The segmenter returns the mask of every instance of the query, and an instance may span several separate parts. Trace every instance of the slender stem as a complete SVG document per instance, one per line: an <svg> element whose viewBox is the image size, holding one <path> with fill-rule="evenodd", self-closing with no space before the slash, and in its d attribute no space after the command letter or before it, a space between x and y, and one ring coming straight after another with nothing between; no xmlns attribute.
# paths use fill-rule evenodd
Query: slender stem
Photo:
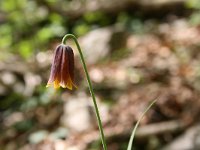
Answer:
<svg viewBox="0 0 200 150"><path fill-rule="evenodd" d="M82 55L82 51L76 37L72 34L67 34L63 37L62 42L62 44L66 44L65 43L68 38L72 38L74 41L76 45L79 52L82 63L86 76L89 87L90 92L94 105L95 110L98 123L99 131L100 129L101 138L104 150L107 150L107 148L104 134L101 120L97 104L95 96L91 82L87 69L83 54Z"/></svg>
<svg viewBox="0 0 200 150"><path fill-rule="evenodd" d="M144 116L148 111L154 104L157 100L153 100L155 101L152 101L148 107L147 107L140 117L135 126L133 130L130 138L129 141L127 150L131 150L132 149L132 145L135 135L137 129L140 123Z"/></svg>

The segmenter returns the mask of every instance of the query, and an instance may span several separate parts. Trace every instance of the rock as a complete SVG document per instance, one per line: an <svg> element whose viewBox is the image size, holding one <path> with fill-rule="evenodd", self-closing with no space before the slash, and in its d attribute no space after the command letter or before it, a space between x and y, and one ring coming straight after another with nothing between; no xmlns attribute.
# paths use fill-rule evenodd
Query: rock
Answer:
<svg viewBox="0 0 200 150"><path fill-rule="evenodd" d="M195 125L197 126L194 126L189 129L182 135L173 141L173 142L166 146L162 149L160 150L198 150L200 146L200 125Z"/></svg>
<svg viewBox="0 0 200 150"><path fill-rule="evenodd" d="M104 58L113 50L119 49L123 47L125 47L126 39L127 35L125 31L124 30L117 27L106 27L104 28L96 29L88 33L87 35L80 38L80 44L83 50L84 55L88 64L93 64Z"/></svg>
<svg viewBox="0 0 200 150"><path fill-rule="evenodd" d="M12 85L16 82L16 78L14 74L11 72L6 71L1 74L1 78L2 82L6 85Z"/></svg>
<svg viewBox="0 0 200 150"><path fill-rule="evenodd" d="M146 0L142 0L138 2L143 6L156 6L169 5L170 3L170 5L178 3L183 3L187 1L188 0L150 0L152 1Z"/></svg>
<svg viewBox="0 0 200 150"><path fill-rule="evenodd" d="M80 41L82 48L84 52L84 55L86 59L87 63L92 64L96 63L99 60L103 58L109 53L110 49L109 41L110 41L112 33L112 29L110 28L100 28L102 29L97 29L88 33L88 34L80 39Z"/></svg>
<svg viewBox="0 0 200 150"><path fill-rule="evenodd" d="M40 76L32 73L31 72L27 72L24 76L25 84L24 95L27 96L31 96L33 93L36 87L36 86L40 84L42 80Z"/></svg>
<svg viewBox="0 0 200 150"><path fill-rule="evenodd" d="M47 138L48 134L49 133L45 130L41 130L36 132L35 132L31 134L30 134L29 138L29 142L33 144L34 144L38 143L42 141L46 138Z"/></svg>
<svg viewBox="0 0 200 150"><path fill-rule="evenodd" d="M61 140L56 140L54 143L54 149L57 150L64 150L68 149L65 143L65 141Z"/></svg>
<svg viewBox="0 0 200 150"><path fill-rule="evenodd" d="M13 113L9 115L9 116L5 118L4 123L7 127L12 126L18 122L23 121L25 118L23 113L19 112L13 112Z"/></svg>
<svg viewBox="0 0 200 150"><path fill-rule="evenodd" d="M92 116L90 112L91 112L90 101L91 99L85 95L83 94L82 94L77 97L73 97L71 98L65 103L64 108L64 113L61 119L61 121L62 125L68 128L72 132L81 132L86 131L92 128L93 127Z"/></svg>
<svg viewBox="0 0 200 150"><path fill-rule="evenodd" d="M74 132L74 133L78 132L82 132L90 130L94 127L97 127L97 123L92 101L91 97L89 97L83 93L81 93L77 96L79 97L73 97L69 98L69 96L64 106L64 113L62 117L61 118L61 123L64 127L68 128L70 132ZM109 106L99 101L98 97L96 97L98 107L101 118L102 124L106 123L110 120L109 107Z"/></svg>
<svg viewBox="0 0 200 150"><path fill-rule="evenodd" d="M168 8L165 6L174 6L174 7L170 7L169 11L182 5L183 9L184 9L184 3L190 0L114 0L110 1L106 0L87 0L83 1L70 1L68 4L69 8L65 10L63 9L58 9L55 7L53 7L54 11L55 11L60 14L68 17L70 21L78 18L81 18L85 13L100 12L105 12L105 14L113 13L111 14L117 14L124 11L128 8L132 8L133 14L134 12L138 13L138 9L142 14L145 10L155 10L155 8L160 8L165 11ZM157 13L160 13L159 9L158 11L157 9ZM179 11L181 10L177 9L175 10Z"/></svg>

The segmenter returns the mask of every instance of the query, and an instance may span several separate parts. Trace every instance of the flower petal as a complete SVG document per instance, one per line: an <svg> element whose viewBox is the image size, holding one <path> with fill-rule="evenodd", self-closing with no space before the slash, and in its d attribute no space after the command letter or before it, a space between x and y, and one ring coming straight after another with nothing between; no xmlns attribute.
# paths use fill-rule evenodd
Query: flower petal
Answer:
<svg viewBox="0 0 200 150"><path fill-rule="evenodd" d="M68 69L69 67L69 62L68 55L66 50L66 46L63 52L61 64L61 85L62 83L63 87L66 87L68 80L70 77Z"/></svg>
<svg viewBox="0 0 200 150"><path fill-rule="evenodd" d="M53 62L51 68L50 78L49 79L46 87L48 87L53 84L56 89L60 87L67 88L71 90L73 89L73 87L77 88L75 84L73 83L74 81L74 54L72 48L68 46L62 44L58 46L55 51L54 56Z"/></svg>
<svg viewBox="0 0 200 150"><path fill-rule="evenodd" d="M54 82L54 88L57 89L60 87L60 82L57 78Z"/></svg>
<svg viewBox="0 0 200 150"><path fill-rule="evenodd" d="M57 77L59 80L60 76L59 78L60 72L61 60L64 47L62 46L64 45L59 45L56 49L54 53L54 58L52 63L50 76L48 81L47 86L48 86L56 80Z"/></svg>
<svg viewBox="0 0 200 150"><path fill-rule="evenodd" d="M66 46L67 54L68 54L69 64L69 74L72 81L73 83L74 81L74 54L72 48L68 46Z"/></svg>

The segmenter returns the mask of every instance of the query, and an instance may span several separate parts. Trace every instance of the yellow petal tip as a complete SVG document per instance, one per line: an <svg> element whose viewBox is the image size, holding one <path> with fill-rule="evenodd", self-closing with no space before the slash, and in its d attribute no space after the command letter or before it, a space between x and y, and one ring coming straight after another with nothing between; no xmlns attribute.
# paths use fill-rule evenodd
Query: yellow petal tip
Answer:
<svg viewBox="0 0 200 150"><path fill-rule="evenodd" d="M47 83L46 88L50 87L50 84L48 84Z"/></svg>

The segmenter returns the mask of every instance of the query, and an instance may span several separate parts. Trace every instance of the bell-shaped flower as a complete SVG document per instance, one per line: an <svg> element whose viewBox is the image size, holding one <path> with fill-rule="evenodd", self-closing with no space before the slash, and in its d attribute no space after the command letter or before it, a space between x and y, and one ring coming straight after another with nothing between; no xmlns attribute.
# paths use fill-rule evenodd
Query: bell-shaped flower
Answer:
<svg viewBox="0 0 200 150"><path fill-rule="evenodd" d="M54 58L52 63L50 76L46 87L48 87L51 85L53 85L56 89L60 87L67 88L71 90L72 90L74 86L76 89L76 85L74 83L74 54L72 48L63 44L62 44L58 46L57 47L54 53Z"/></svg>

